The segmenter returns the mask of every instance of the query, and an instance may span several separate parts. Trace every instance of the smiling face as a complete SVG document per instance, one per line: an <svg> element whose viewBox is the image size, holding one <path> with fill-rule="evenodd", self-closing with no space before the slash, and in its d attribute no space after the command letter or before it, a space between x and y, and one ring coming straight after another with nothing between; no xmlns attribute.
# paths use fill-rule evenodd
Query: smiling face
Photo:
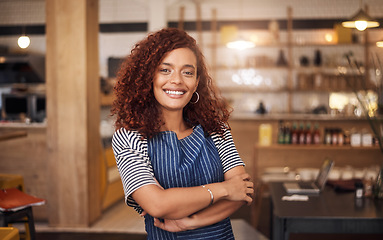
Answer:
<svg viewBox="0 0 383 240"><path fill-rule="evenodd" d="M182 111L183 109L188 103L196 90L198 85L197 72L197 62L195 54L189 48L180 48L168 52L156 70L153 82L153 87L154 95L162 111Z"/></svg>

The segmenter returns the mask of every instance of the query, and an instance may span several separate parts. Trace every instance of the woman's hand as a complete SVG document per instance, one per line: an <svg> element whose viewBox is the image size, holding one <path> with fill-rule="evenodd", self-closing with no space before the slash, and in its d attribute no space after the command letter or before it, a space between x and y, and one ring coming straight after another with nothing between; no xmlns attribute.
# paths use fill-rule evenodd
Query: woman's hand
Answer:
<svg viewBox="0 0 383 240"><path fill-rule="evenodd" d="M254 187L253 182L250 181L250 177L248 173L245 173L238 175L231 178L223 182L225 185L225 187L228 192L228 194L226 198L227 200L236 201L246 201L249 206L252 202L252 196L254 192L253 185Z"/></svg>
<svg viewBox="0 0 383 240"><path fill-rule="evenodd" d="M176 220L163 219L165 220L161 221L157 218L154 218L154 226L155 226L162 229L163 230L171 232L179 232L189 230L191 230L191 228L189 228L187 223L192 219L189 217L188 217L180 219Z"/></svg>

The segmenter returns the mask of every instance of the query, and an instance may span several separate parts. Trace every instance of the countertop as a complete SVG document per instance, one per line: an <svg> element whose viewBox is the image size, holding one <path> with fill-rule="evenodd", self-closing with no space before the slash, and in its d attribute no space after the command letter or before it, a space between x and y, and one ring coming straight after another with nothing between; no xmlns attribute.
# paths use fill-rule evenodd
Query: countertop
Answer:
<svg viewBox="0 0 383 240"><path fill-rule="evenodd" d="M22 122L0 122L0 128L23 128L27 129L31 128L38 129L43 129L47 127L47 123L31 123L27 124Z"/></svg>
<svg viewBox="0 0 383 240"><path fill-rule="evenodd" d="M244 113L237 113L233 112L230 118L230 120L256 120L260 121L277 120L298 120L333 121L363 121L368 120L364 117L350 116L341 115L319 114L294 114L284 113L266 114Z"/></svg>

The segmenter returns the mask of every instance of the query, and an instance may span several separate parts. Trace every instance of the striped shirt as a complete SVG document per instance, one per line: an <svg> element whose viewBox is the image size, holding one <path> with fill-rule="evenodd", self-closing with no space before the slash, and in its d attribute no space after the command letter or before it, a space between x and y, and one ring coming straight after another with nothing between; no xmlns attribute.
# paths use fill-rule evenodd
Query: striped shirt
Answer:
<svg viewBox="0 0 383 240"><path fill-rule="evenodd" d="M217 134L206 137L201 126L199 125L193 128L193 133L189 136L183 139L179 140L174 132L162 132L149 141L145 139L136 131L126 131L124 128L117 130L113 137L112 144L117 163L124 189L127 204L135 208L138 212L142 212L142 208L132 199L131 194L137 189L148 184L157 184L155 178L164 189L175 187L191 187L216 182L224 181L224 173L236 166L244 165L238 154L232 139L230 131L226 130L223 138ZM178 233L169 233L153 226L153 219L146 214L145 221L149 239L221 239L231 239L232 233L230 220L226 219L219 223L195 230ZM216 232L217 235L211 234Z"/></svg>

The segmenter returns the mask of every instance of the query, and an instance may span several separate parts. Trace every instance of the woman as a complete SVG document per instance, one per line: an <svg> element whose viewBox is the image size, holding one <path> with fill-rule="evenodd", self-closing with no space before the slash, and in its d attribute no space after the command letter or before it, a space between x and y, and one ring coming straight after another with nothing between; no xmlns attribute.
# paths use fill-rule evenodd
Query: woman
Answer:
<svg viewBox="0 0 383 240"><path fill-rule="evenodd" d="M229 216L245 203L252 203L253 185L235 148L227 123L229 115L225 102L217 96L206 68L203 56L198 47L195 40L182 30L172 29L164 29L150 35L135 46L121 67L115 88L116 98L112 112L116 117L116 130L112 142L113 149L123 185L127 204L133 207L145 217L145 226L149 239L234 239L230 223Z"/></svg>

